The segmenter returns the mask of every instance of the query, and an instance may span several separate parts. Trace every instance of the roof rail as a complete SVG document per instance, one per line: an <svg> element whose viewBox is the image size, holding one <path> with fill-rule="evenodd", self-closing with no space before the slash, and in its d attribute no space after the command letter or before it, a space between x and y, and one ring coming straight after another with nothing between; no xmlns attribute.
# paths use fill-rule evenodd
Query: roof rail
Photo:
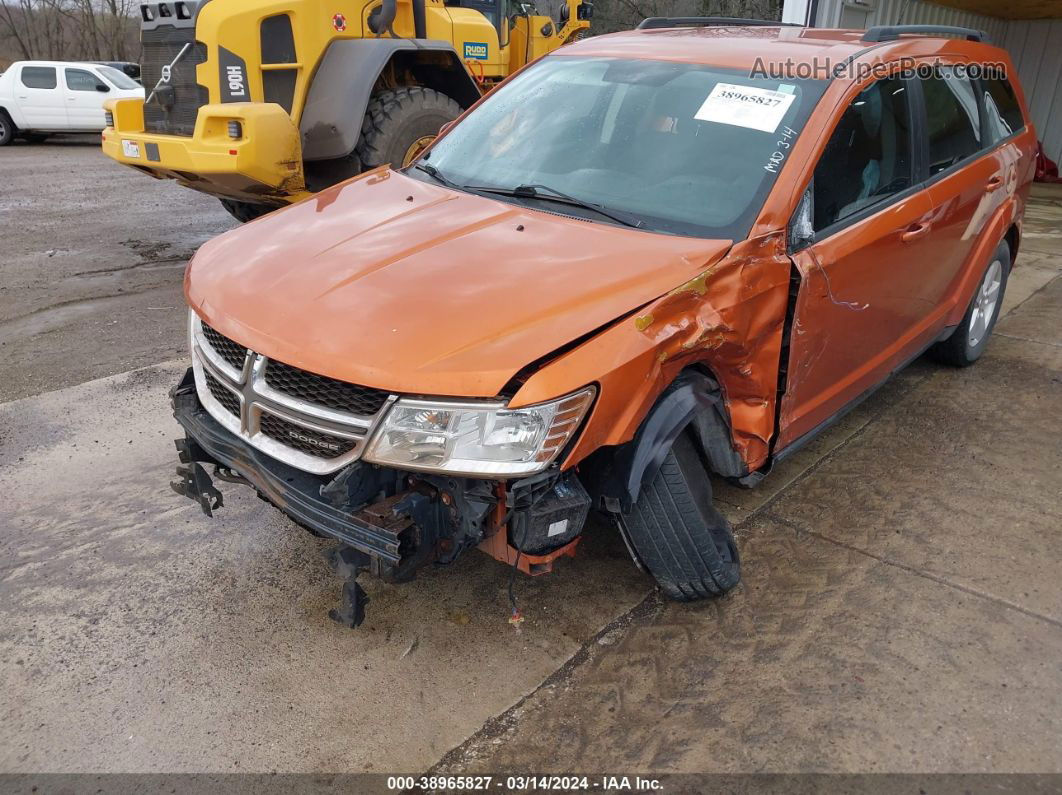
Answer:
<svg viewBox="0 0 1062 795"><path fill-rule="evenodd" d="M645 19L637 26L638 30L680 27L736 26L788 26L805 27L794 23L784 23L776 21L730 17L650 17Z"/></svg>
<svg viewBox="0 0 1062 795"><path fill-rule="evenodd" d="M893 26L875 26L866 31L862 38L863 42L879 42L895 40L906 34L929 35L949 35L960 36L970 41L989 43L989 38L985 32L963 27L943 25L895 25Z"/></svg>

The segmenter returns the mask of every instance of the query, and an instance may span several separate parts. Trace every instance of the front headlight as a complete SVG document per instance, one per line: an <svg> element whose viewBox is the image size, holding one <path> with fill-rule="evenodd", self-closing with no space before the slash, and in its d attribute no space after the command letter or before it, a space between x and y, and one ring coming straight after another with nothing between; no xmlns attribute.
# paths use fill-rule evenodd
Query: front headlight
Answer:
<svg viewBox="0 0 1062 795"><path fill-rule="evenodd" d="M363 457L370 462L402 469L434 471L473 476L521 476L537 473L550 465L579 427L596 393L593 386L554 401L517 409L506 408L503 404L411 399L399 399L387 414Z"/></svg>

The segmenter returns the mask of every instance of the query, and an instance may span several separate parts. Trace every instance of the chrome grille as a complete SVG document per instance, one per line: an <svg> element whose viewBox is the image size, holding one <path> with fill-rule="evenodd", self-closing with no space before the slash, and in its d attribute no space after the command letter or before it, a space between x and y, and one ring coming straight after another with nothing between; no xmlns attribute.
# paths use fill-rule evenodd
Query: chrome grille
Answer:
<svg viewBox="0 0 1062 795"><path fill-rule="evenodd" d="M243 369L248 349L242 346L203 323L202 326L203 334L216 352L238 372Z"/></svg>
<svg viewBox="0 0 1062 795"><path fill-rule="evenodd" d="M190 312L190 331L193 365L199 397L207 411L223 426L253 446L278 459L308 472L323 474L334 472L358 459L372 431L397 396L378 390L335 380L268 359L216 331Z"/></svg>
<svg viewBox="0 0 1062 795"><path fill-rule="evenodd" d="M271 359L267 366L265 376L267 384L274 389L300 399L336 410L366 416L375 414L387 402L388 392L361 386L318 375Z"/></svg>
<svg viewBox="0 0 1062 795"><path fill-rule="evenodd" d="M260 422L261 432L283 444L306 454L322 458L334 458L355 449L356 441L318 432L290 422L268 413L263 413Z"/></svg>

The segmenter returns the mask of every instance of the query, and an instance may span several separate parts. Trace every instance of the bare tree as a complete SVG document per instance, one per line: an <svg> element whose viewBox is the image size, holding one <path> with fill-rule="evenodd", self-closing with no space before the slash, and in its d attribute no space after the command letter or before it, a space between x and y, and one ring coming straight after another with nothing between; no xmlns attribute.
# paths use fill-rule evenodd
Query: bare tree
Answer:
<svg viewBox="0 0 1062 795"><path fill-rule="evenodd" d="M0 61L13 59L98 60L129 60L139 54L138 29L135 13L137 7L133 0L0 0Z"/></svg>

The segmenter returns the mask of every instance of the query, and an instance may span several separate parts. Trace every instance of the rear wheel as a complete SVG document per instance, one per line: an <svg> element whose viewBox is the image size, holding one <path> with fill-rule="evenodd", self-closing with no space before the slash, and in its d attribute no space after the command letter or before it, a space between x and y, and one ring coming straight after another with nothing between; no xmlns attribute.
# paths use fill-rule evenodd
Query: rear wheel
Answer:
<svg viewBox="0 0 1062 795"><path fill-rule="evenodd" d="M994 252L963 318L949 338L935 345L931 350L933 356L939 361L953 366L964 367L973 364L983 353L998 317L1010 270L1011 256L1008 244L1003 240Z"/></svg>
<svg viewBox="0 0 1062 795"><path fill-rule="evenodd" d="M271 206L238 201L227 199L219 199L224 208L237 220L243 223L253 220L272 211L275 208Z"/></svg>
<svg viewBox="0 0 1062 795"><path fill-rule="evenodd" d="M0 109L0 146L4 146L10 144L14 138L15 130L15 126L6 111Z"/></svg>
<svg viewBox="0 0 1062 795"><path fill-rule="evenodd" d="M625 522L630 540L640 558L666 595L676 600L687 601L720 595L736 586L740 579L740 559L729 522L713 505L711 487L706 469L688 432L684 432L677 438L657 474L644 487Z"/></svg>
<svg viewBox="0 0 1062 795"><path fill-rule="evenodd" d="M435 90L422 87L409 87L379 92L373 97L368 107L356 151L366 171L389 163L396 169L409 165L436 136L443 125L457 118L463 110L455 100Z"/></svg>

